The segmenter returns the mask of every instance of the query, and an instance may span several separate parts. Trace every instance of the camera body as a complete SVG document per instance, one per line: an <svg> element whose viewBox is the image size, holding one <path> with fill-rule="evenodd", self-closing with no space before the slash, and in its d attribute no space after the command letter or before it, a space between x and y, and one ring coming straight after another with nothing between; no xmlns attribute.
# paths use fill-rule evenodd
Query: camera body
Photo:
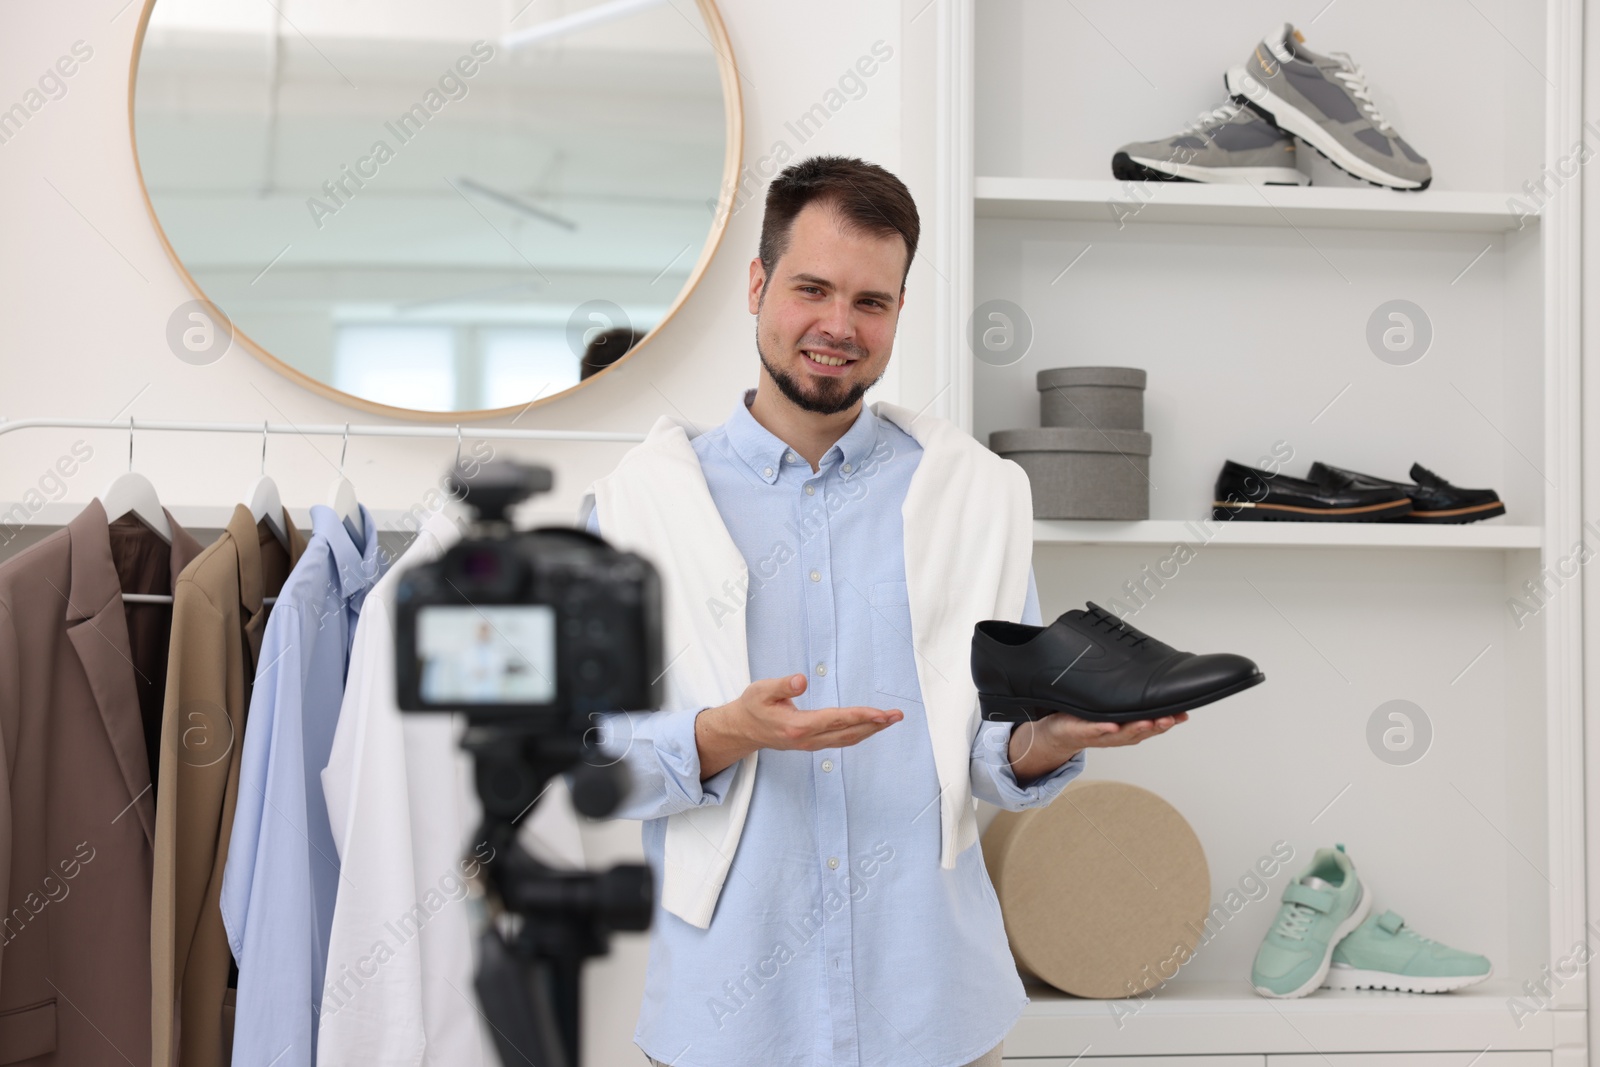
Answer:
<svg viewBox="0 0 1600 1067"><path fill-rule="evenodd" d="M661 586L656 569L641 556L618 550L587 531L561 526L467 539L451 547L440 560L415 567L402 576L397 591L396 663L399 707L406 711L465 711L475 721L488 724L548 716L552 731L565 729L568 719L595 711L657 709L662 701Z"/></svg>

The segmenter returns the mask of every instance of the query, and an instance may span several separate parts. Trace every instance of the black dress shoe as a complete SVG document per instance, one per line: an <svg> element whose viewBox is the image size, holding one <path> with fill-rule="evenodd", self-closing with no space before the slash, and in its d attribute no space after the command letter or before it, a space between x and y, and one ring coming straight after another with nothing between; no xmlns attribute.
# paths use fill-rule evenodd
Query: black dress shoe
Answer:
<svg viewBox="0 0 1600 1067"><path fill-rule="evenodd" d="M1383 521L1406 516L1412 509L1412 499L1397 488L1354 484L1328 485L1256 469L1229 460L1225 462L1215 486L1213 516L1214 520L1291 521Z"/></svg>
<svg viewBox="0 0 1600 1067"><path fill-rule="evenodd" d="M1494 489L1463 489L1452 485L1419 464L1413 464L1409 472L1415 484L1396 482L1329 466L1316 461L1310 470L1309 479L1321 485L1334 486L1346 485L1392 489L1406 493L1413 502L1412 512L1399 520L1405 522L1461 524L1505 514L1505 506Z"/></svg>
<svg viewBox="0 0 1600 1067"><path fill-rule="evenodd" d="M1090 601L1086 610L1070 610L1046 628L992 619L976 624L972 648L972 671L984 720L1020 722L1060 711L1093 721L1121 722L1152 719L1202 706L1263 682L1264 676L1250 659L1235 654L1197 654L1179 651L1137 630Z"/></svg>

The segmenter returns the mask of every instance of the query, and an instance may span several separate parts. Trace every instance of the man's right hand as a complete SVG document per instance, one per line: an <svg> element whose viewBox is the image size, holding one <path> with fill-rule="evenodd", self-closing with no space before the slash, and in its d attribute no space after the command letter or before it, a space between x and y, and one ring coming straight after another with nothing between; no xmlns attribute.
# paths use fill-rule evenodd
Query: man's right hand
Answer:
<svg viewBox="0 0 1600 1067"><path fill-rule="evenodd" d="M703 781L760 748L813 751L854 745L904 718L900 709L882 709L864 706L836 707L807 711L796 708L792 699L805 691L807 680L803 673L752 682L736 701L702 711L696 718L696 737Z"/></svg>

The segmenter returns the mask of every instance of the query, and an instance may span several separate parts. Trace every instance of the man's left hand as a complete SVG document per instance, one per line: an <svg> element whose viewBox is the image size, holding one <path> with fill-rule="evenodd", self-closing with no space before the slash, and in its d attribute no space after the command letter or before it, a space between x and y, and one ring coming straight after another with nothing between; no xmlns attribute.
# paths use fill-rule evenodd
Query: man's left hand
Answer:
<svg viewBox="0 0 1600 1067"><path fill-rule="evenodd" d="M1036 720L1018 724L1012 732L1008 753L1014 776L1021 783L1050 773L1087 747L1117 747L1135 744L1168 731L1176 725L1188 720L1187 711L1173 715L1121 723L1110 723L1085 720L1067 713L1053 713Z"/></svg>

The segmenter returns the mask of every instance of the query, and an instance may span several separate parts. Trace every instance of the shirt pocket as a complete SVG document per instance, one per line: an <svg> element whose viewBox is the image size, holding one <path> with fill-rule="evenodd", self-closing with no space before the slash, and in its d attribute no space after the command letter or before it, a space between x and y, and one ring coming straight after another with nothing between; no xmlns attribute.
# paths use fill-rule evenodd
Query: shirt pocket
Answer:
<svg viewBox="0 0 1600 1067"><path fill-rule="evenodd" d="M870 589L873 688L877 693L920 703L921 695L912 640L912 629L906 581L875 582Z"/></svg>

